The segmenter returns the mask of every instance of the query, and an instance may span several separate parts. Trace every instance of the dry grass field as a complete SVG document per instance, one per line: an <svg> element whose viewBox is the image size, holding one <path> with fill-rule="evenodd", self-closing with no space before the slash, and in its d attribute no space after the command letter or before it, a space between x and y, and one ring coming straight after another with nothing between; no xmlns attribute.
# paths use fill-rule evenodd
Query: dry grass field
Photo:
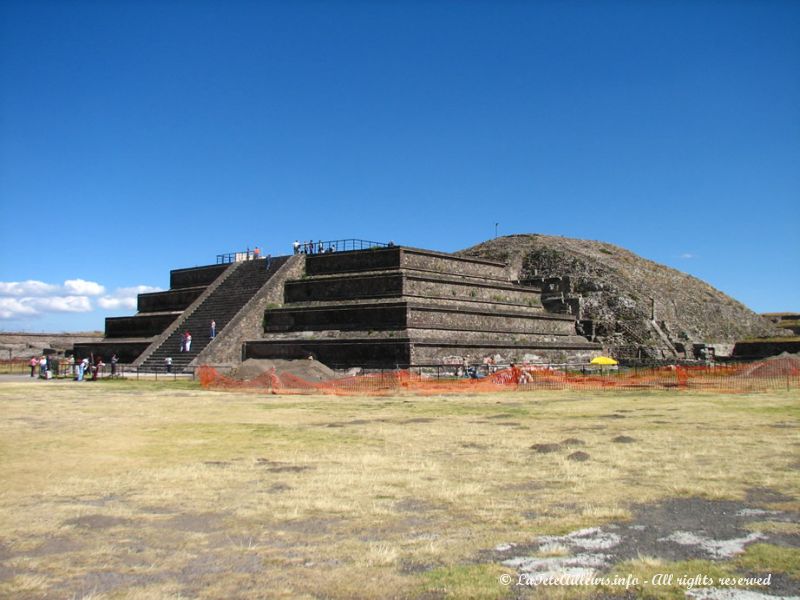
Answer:
<svg viewBox="0 0 800 600"><path fill-rule="evenodd" d="M687 583L652 583L657 574L705 574L716 578L771 575L770 587L759 592L788 595L800 588L800 412L797 391L740 396L673 392L625 393L526 392L476 396L382 397L281 396L203 391L192 382L0 382L0 597L101 599L212 598L500 598L685 597ZM606 563L597 572L639 578L637 585L519 585L525 559L558 562L591 548L605 548ZM729 553L720 542L742 540L742 546ZM711 541L707 547L692 543L691 535Z"/></svg>

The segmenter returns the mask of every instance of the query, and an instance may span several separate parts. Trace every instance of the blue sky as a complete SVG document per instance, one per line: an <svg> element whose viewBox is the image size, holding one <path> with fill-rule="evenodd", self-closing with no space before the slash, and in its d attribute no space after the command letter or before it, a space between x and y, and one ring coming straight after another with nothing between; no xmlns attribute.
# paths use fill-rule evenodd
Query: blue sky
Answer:
<svg viewBox="0 0 800 600"><path fill-rule="evenodd" d="M215 262L215 254L260 245L273 255L288 253L293 239L358 237L454 252L499 234L540 233L608 241L701 278L758 311L800 310L800 35L800 3L767 1L539 2L135 1L3 1L0 12L0 329L33 331L102 329L105 315L131 314L136 292L168 287L169 269Z"/></svg>

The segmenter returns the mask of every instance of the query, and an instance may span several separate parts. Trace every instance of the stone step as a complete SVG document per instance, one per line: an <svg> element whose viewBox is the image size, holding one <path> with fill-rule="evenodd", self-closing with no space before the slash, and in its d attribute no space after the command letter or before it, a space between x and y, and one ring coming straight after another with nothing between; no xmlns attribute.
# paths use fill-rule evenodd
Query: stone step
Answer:
<svg viewBox="0 0 800 600"><path fill-rule="evenodd" d="M466 343L484 342L490 339L502 344L520 345L544 343L563 344L584 344L587 340L573 332L522 332L485 329L469 331L451 328L432 328L410 327L391 330L326 330L310 332L270 332L265 339L271 341L319 341L368 339L377 340L409 339L413 340L428 339L447 340L451 342Z"/></svg>
<svg viewBox="0 0 800 600"><path fill-rule="evenodd" d="M272 260L268 271L265 267L264 259L255 260L242 264L210 295L177 328L145 361L142 366L146 368L161 367L166 357L172 357L174 368L187 366L212 340L209 336L211 319L215 321L217 334L221 333L228 324L248 301L277 271L289 257L279 257ZM191 352L180 352L183 333L188 331L192 336Z"/></svg>
<svg viewBox="0 0 800 600"><path fill-rule="evenodd" d="M529 313L514 311L481 311L406 302L374 304L331 304L324 306L297 308L293 305L286 307L267 310L264 317L266 333L337 330L349 331L356 330L396 330L408 327L463 331L477 331L539 334L548 333L560 335L575 334L574 319L537 312Z"/></svg>
<svg viewBox="0 0 800 600"><path fill-rule="evenodd" d="M322 278L309 278L287 282L285 286L285 300L287 304L311 301L337 301L358 299L412 296L444 298L525 305L541 307L538 290L514 285L507 282L480 283L442 274L429 274L421 275L411 272L393 271L365 275L361 273L348 276L334 276Z"/></svg>

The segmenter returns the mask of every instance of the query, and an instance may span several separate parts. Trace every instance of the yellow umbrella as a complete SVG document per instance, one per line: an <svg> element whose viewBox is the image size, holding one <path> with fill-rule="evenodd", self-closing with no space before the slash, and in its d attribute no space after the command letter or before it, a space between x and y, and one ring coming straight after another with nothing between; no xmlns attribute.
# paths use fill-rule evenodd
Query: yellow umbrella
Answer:
<svg viewBox="0 0 800 600"><path fill-rule="evenodd" d="M616 365L619 363L612 358L603 356L599 356L594 358L590 361L590 364L599 365Z"/></svg>

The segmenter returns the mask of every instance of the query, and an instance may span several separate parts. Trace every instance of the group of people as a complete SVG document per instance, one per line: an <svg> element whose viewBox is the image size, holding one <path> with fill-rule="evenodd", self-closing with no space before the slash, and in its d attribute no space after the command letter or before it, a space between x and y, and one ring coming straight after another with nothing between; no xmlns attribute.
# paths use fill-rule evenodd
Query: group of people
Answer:
<svg viewBox="0 0 800 600"><path fill-rule="evenodd" d="M256 260L261 258L261 250L259 246L255 246L253 250L248 247L245 252L243 259L246 260ZM239 257L237 260L241 260Z"/></svg>
<svg viewBox="0 0 800 600"><path fill-rule="evenodd" d="M335 252L336 250L335 244L325 247L323 242L321 240L316 243L312 240L300 243L297 239L293 244L293 250L294 254L321 254Z"/></svg>
<svg viewBox="0 0 800 600"><path fill-rule="evenodd" d="M68 356L66 360L65 374L73 373L74 381L84 381L89 375L92 381L96 380L102 375L102 370L105 365L101 356L86 357L76 362L75 356ZM32 357L29 363L31 377L36 377L38 370L38 376L43 379L50 379L58 377L62 362L57 358L47 355L39 357ZM114 378L117 374L117 365L120 359L115 352L110 360L111 371L110 376Z"/></svg>
<svg viewBox="0 0 800 600"><path fill-rule="evenodd" d="M262 252L260 246L256 246L252 251L248 247L242 259L237 257L236 261L237 260L257 260L262 258ZM263 256L265 260L265 269L269 270L271 263L272 257L269 253Z"/></svg>
<svg viewBox="0 0 800 600"><path fill-rule="evenodd" d="M39 358L33 356L30 361L30 377L36 377L37 369L40 378L48 378L47 373L52 371L51 360L49 356L43 355Z"/></svg>
<svg viewBox="0 0 800 600"><path fill-rule="evenodd" d="M187 329L181 336L179 348L179 352L190 352L191 350L192 337L190 332ZM209 331L209 337L212 341L216 338L217 332L217 326L216 321L212 319L210 322Z"/></svg>
<svg viewBox="0 0 800 600"><path fill-rule="evenodd" d="M465 357L462 363L456 367L456 377L465 377L473 379L480 379L497 372L500 367L498 366L495 358L491 356L485 356L482 361L482 365L470 364ZM507 376L510 382L518 384L530 383L532 380L530 373L524 368L515 363L510 363Z"/></svg>
<svg viewBox="0 0 800 600"><path fill-rule="evenodd" d="M185 331L181 336L180 344L179 348L179 352L190 352L191 349L192 337L189 331Z"/></svg>
<svg viewBox="0 0 800 600"><path fill-rule="evenodd" d="M93 381L97 380L99 374L104 363L102 361L102 357L98 356L93 363L90 359L85 357L75 365L75 381L84 381L85 377L90 374L92 382Z"/></svg>
<svg viewBox="0 0 800 600"><path fill-rule="evenodd" d="M80 361L74 364L74 381L83 381L87 378L92 381L98 380L102 374L102 370L105 365L101 356L92 356L92 359L85 357ZM119 359L115 352L111 359L111 377L116 376L116 367Z"/></svg>

